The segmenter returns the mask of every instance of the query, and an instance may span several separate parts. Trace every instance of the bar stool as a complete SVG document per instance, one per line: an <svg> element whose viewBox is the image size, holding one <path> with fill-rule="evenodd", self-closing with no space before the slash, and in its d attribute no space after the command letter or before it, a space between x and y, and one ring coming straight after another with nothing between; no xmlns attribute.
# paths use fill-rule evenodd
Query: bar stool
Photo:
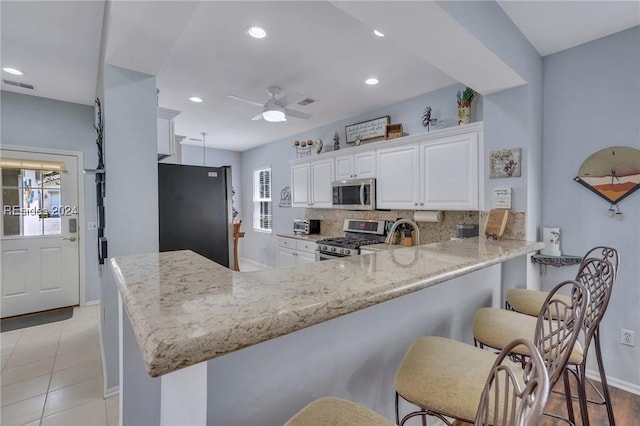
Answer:
<svg viewBox="0 0 640 426"><path fill-rule="evenodd" d="M529 315L536 316L547 294L546 292L523 289L511 289L506 292L505 304L505 308ZM597 366L602 388L602 392L597 388L590 379L586 378L586 381L597 394L600 400L589 400L587 402L606 406L608 418L610 426L615 426L615 422L610 394L609 392L602 354L600 338L599 325L593 331L593 339ZM612 247L602 246L596 246L588 251L583 258L583 263L590 258L598 258L609 261L613 265L614 281L618 274L620 259L618 251ZM585 344L585 352L588 352L589 347Z"/></svg>
<svg viewBox="0 0 640 426"><path fill-rule="evenodd" d="M548 293L549 292L531 290L519 288L516 288L507 290L505 300L505 308L536 317ZM590 258L598 258L609 261L613 265L614 273L617 277L619 266L619 255L616 249L604 246L597 246L588 251L583 258L582 262Z"/></svg>
<svg viewBox="0 0 640 426"><path fill-rule="evenodd" d="M389 420L369 409L353 402L339 398L331 397L324 397L316 400L310 403L290 419L284 426L326 426L331 425L336 426L340 425L349 426L395 426L395 424Z"/></svg>
<svg viewBox="0 0 640 426"><path fill-rule="evenodd" d="M586 404L586 367L587 355L590 342L596 333L609 301L615 273L613 267L608 261L595 258L589 258L582 263L577 279L587 290L589 297L589 302L584 313L584 321L581 328L585 333L584 348L578 343L572 348L565 373L565 396L570 422L575 424L575 419L570 391L568 384L569 372L575 376L578 382L578 395L583 425L588 426L589 422ZM481 308L476 312L473 328L474 339L479 346L500 349L514 337L526 337L531 336L538 332L538 323L533 317L512 311L492 308ZM548 313L546 322L555 321L564 321L564 312L554 310ZM567 303L567 297L552 296L557 305ZM514 354L526 356L526 352L514 351ZM555 327L557 323L551 323L547 327ZM546 298L551 298L551 292Z"/></svg>
<svg viewBox="0 0 640 426"><path fill-rule="evenodd" d="M426 422L426 416L435 416L449 425L453 424L446 417L473 424L476 414L476 410L480 403L484 380L496 359L493 353L473 346L442 337L425 337L415 341L405 355L395 376L396 398L396 422L402 426L408 419L419 416ZM574 281L564 281L554 288L546 300L536 322L535 332L531 340L542 356L549 379L550 389L559 379L565 370L566 365L581 328L589 298L587 290L581 283ZM404 416L400 422L399 416L399 397L420 408ZM524 361L524 368L508 360L503 361L521 376L529 367L530 357ZM568 291L571 295L569 305L552 298L559 291ZM517 345L508 352L519 350L529 355L535 353L525 345ZM559 313L564 321L552 318L551 312Z"/></svg>
<svg viewBox="0 0 640 426"><path fill-rule="evenodd" d="M538 424L549 393L549 379L543 359L535 346L530 342L523 339L516 339L507 346L495 359L484 385L475 417L475 425L512 426L533 426ZM329 425L358 426L390 426L395 424L374 412L353 402L338 398L321 398L309 404L288 421L284 426L325 426ZM527 366L523 369L509 361L507 357L511 350L523 344L532 355ZM501 409L495 410L496 403Z"/></svg>

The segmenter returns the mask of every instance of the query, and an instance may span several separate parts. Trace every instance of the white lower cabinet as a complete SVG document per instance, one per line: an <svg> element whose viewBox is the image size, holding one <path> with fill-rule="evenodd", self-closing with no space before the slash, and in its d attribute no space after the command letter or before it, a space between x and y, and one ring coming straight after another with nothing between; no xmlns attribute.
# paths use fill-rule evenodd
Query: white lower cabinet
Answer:
<svg viewBox="0 0 640 426"><path fill-rule="evenodd" d="M277 237L278 241L278 267L294 266L315 261L316 242L308 241L293 238L281 237Z"/></svg>

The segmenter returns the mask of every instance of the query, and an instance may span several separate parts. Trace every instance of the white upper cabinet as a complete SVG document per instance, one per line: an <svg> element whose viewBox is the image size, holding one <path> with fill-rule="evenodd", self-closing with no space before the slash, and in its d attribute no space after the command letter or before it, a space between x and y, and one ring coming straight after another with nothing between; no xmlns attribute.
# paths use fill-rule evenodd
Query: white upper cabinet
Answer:
<svg viewBox="0 0 640 426"><path fill-rule="evenodd" d="M332 193L331 184L334 179L334 163L333 159L323 159L325 160L314 161L310 163L304 163L292 166L292 207L332 208Z"/></svg>
<svg viewBox="0 0 640 426"><path fill-rule="evenodd" d="M157 141L158 157L161 158L174 155L175 153L175 144L174 117L181 113L178 111L157 107Z"/></svg>
<svg viewBox="0 0 640 426"><path fill-rule="evenodd" d="M336 180L375 178L376 176L376 155L375 151L368 151L366 152L361 152L351 155L344 155L336 156L335 160Z"/></svg>
<svg viewBox="0 0 640 426"><path fill-rule="evenodd" d="M311 180L310 169L310 163L305 163L292 166L292 180L291 184L292 204L293 207L310 207L311 199L311 195L310 184Z"/></svg>
<svg viewBox="0 0 640 426"><path fill-rule="evenodd" d="M420 170L419 169L419 144L377 149L377 198L376 207L380 209L403 209L414 210L418 208Z"/></svg>
<svg viewBox="0 0 640 426"><path fill-rule="evenodd" d="M482 199L484 183L482 178L484 171L481 159L483 151L483 122L473 123L369 144L351 149L353 153L336 151L321 155L322 160L301 159L292 161L292 205L299 207L332 207L331 181L338 180L376 178L376 209L434 210L479 210L484 209Z"/></svg>
<svg viewBox="0 0 640 426"><path fill-rule="evenodd" d="M434 210L478 210L478 190L479 186L478 165L478 134L474 132L440 139L420 145L420 181L421 185L419 207L423 209Z"/></svg>

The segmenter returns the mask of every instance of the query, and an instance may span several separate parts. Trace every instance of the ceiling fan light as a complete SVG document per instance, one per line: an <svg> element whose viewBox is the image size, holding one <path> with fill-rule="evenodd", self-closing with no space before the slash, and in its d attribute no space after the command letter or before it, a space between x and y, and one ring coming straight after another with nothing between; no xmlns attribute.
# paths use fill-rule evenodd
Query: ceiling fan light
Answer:
<svg viewBox="0 0 640 426"><path fill-rule="evenodd" d="M250 36L254 38L259 39L265 38L267 34L266 30L261 27L257 26L251 26L246 29L246 33Z"/></svg>
<svg viewBox="0 0 640 426"><path fill-rule="evenodd" d="M262 114L264 120L268 121L269 122L279 122L286 121L286 117L284 112L282 110L276 109L265 109Z"/></svg>
<svg viewBox="0 0 640 426"><path fill-rule="evenodd" d="M20 70L15 68L9 67L3 67L2 70L10 74L15 75L23 75L24 73Z"/></svg>

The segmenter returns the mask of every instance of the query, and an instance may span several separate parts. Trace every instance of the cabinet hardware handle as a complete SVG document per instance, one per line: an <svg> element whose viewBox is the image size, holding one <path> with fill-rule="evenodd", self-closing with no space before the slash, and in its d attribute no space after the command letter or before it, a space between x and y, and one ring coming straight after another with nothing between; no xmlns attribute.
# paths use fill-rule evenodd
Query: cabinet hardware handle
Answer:
<svg viewBox="0 0 640 426"><path fill-rule="evenodd" d="M424 203L420 203L421 206L424 206Z"/></svg>
<svg viewBox="0 0 640 426"><path fill-rule="evenodd" d="M414 206L418 206L418 205L417 201L415 204L414 202Z"/></svg>

